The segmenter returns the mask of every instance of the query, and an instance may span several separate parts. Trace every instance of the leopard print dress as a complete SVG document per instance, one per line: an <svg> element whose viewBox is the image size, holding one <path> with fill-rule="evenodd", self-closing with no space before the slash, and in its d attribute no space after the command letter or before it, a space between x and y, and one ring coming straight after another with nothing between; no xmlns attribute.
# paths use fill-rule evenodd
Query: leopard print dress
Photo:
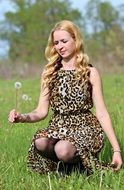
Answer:
<svg viewBox="0 0 124 190"><path fill-rule="evenodd" d="M66 140L72 143L76 147L77 151L77 155L79 155L84 168L92 169L94 167L102 167L98 160L97 156L103 146L104 134L101 126L99 122L96 117L90 110L93 106L92 97L92 85L88 80L82 87L79 81L77 81L75 76L76 70L58 70L56 78L51 81L50 88L51 92L50 101L51 108L53 112L52 116L50 120L48 128L39 130L37 132L34 136L29 150L28 159L28 164L29 168L33 170L42 174L48 172L57 170L57 162L53 161L50 159L42 157L39 153L35 146L35 140L41 137L45 137Z"/></svg>

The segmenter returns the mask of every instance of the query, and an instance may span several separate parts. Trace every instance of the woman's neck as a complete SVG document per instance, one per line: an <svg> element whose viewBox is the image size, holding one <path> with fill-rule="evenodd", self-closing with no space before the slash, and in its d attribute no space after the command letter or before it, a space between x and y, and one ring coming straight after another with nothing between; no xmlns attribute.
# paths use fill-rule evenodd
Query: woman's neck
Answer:
<svg viewBox="0 0 124 190"><path fill-rule="evenodd" d="M62 59L61 64L62 62L62 68L66 70L70 70L75 69L76 57L74 57L70 59Z"/></svg>

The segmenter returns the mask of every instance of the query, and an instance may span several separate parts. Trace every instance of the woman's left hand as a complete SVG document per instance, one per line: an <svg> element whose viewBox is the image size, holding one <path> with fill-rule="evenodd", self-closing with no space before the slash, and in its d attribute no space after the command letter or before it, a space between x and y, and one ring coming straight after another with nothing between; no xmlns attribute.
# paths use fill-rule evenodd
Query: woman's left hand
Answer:
<svg viewBox="0 0 124 190"><path fill-rule="evenodd" d="M112 165L114 165L114 170L117 171L121 168L123 161L122 163L121 153L119 152L114 152L113 154L112 161Z"/></svg>

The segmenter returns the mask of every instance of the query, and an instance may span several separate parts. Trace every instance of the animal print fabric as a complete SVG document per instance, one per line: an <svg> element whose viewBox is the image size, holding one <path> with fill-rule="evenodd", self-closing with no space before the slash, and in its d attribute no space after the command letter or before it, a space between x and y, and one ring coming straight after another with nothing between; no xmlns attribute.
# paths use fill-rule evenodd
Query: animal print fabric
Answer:
<svg viewBox="0 0 124 190"><path fill-rule="evenodd" d="M57 74L55 79L53 79L49 86L50 90L50 102L51 108L53 113L48 126L46 129L42 129L38 130L34 136L29 150L28 159L28 164L29 168L42 174L48 172L57 170L57 162L51 160L47 158L43 158L39 153L35 146L35 139L42 137L54 138L59 139L66 140L72 143L76 147L77 151L77 155L79 155L84 168L90 170L94 167L98 168L102 167L97 158L98 154L103 146L104 136L102 128L99 122L96 117L90 110L93 106L92 97L92 84L88 81L82 86L80 82L76 78L75 73L76 75L76 70L58 70Z"/></svg>

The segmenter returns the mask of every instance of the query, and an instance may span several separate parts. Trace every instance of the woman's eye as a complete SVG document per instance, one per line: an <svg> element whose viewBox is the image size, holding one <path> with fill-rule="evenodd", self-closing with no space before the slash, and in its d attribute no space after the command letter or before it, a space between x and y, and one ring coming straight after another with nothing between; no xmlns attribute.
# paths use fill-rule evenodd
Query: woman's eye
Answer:
<svg viewBox="0 0 124 190"><path fill-rule="evenodd" d="M64 40L61 42L66 43L67 43L67 40Z"/></svg>
<svg viewBox="0 0 124 190"><path fill-rule="evenodd" d="M54 45L57 45L58 43L59 42L54 42Z"/></svg>

